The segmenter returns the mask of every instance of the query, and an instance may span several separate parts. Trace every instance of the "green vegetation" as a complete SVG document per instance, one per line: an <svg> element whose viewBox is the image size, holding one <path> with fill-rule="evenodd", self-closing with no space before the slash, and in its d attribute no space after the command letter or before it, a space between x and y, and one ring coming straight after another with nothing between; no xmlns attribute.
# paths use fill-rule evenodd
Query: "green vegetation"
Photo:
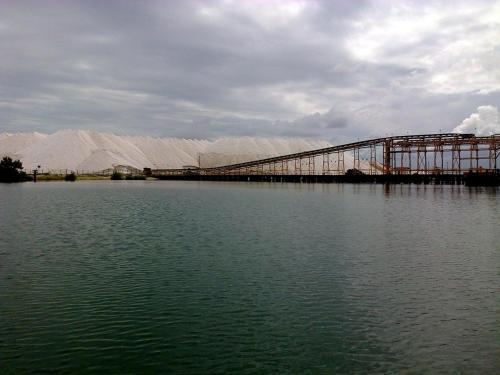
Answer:
<svg viewBox="0 0 500 375"><path fill-rule="evenodd" d="M124 177L122 173L118 172L115 171L111 176L111 180L123 180L123 176Z"/></svg>
<svg viewBox="0 0 500 375"><path fill-rule="evenodd" d="M348 169L345 174L347 176L357 176L366 175L363 172L355 168L351 169Z"/></svg>
<svg viewBox="0 0 500 375"><path fill-rule="evenodd" d="M41 174L37 175L37 182L41 182L60 181L64 181L65 177L66 176L54 174L46 174L40 175Z"/></svg>
<svg viewBox="0 0 500 375"><path fill-rule="evenodd" d="M109 180L109 176L91 175L86 175L80 176L75 174L74 177L75 179L73 180L72 173L66 175L54 174L45 174L37 176L37 181L40 182L64 181L82 181L103 180Z"/></svg>
<svg viewBox="0 0 500 375"><path fill-rule="evenodd" d="M95 175L84 175L82 176L78 176L78 180L80 181L91 180L109 180L110 178L109 176Z"/></svg>
<svg viewBox="0 0 500 375"><path fill-rule="evenodd" d="M19 160L12 160L12 158L5 156L0 162L0 182L22 182L31 180L31 177L26 174L23 170L22 162Z"/></svg>
<svg viewBox="0 0 500 375"><path fill-rule="evenodd" d="M143 175L125 175L119 172L115 171L111 176L111 180L124 180L122 179L129 180L144 180L147 178Z"/></svg>
<svg viewBox="0 0 500 375"><path fill-rule="evenodd" d="M23 170L22 162L19 160L12 160L12 158L5 156L0 162L0 182L14 182L33 181L32 177L26 174ZM81 181L90 180L109 180L110 176L94 175L89 175L77 176L75 172L71 172L65 175L63 174L38 174L36 180L40 182L61 181L70 181L72 182L77 180ZM116 171L111 176L111 180L147 180L146 176L142 175L125 175Z"/></svg>
<svg viewBox="0 0 500 375"><path fill-rule="evenodd" d="M73 172L70 173L65 175L64 180L67 181L73 182L76 181L77 177L75 173Z"/></svg>

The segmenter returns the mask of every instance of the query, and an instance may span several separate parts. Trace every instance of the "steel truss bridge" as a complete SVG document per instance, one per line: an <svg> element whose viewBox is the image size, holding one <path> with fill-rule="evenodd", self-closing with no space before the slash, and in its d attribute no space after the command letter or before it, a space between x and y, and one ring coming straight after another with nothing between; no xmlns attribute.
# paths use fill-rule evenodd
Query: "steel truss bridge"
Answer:
<svg viewBox="0 0 500 375"><path fill-rule="evenodd" d="M159 177L204 176L326 176L344 175L352 173L368 175L462 175L467 172L482 173L497 173L500 166L500 135L478 137L473 134L441 133L435 134L393 136L361 141L319 149L240 163L206 168L163 169L147 170L148 174Z"/></svg>

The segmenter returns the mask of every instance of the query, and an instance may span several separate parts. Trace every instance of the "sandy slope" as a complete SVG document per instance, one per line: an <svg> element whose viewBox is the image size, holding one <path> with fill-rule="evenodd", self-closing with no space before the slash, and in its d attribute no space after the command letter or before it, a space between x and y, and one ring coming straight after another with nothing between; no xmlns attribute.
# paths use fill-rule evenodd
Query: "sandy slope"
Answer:
<svg viewBox="0 0 500 375"><path fill-rule="evenodd" d="M24 149L33 144L44 139L47 135L35 132L33 133L17 133L13 134L7 133L0 133L0 156L13 156L17 155L20 150Z"/></svg>
<svg viewBox="0 0 500 375"><path fill-rule="evenodd" d="M244 161L314 149L328 146L329 142L295 138L254 138L250 137L234 138L222 138L215 141L184 139L123 136L84 130L61 130L53 134L27 133L0 133L0 156L7 155L21 159L27 170L39 165L45 170L79 170L98 171L118 165L127 165L141 169L145 167L160 168L179 168L185 165L198 165L198 161L202 160L202 166L212 166Z"/></svg>

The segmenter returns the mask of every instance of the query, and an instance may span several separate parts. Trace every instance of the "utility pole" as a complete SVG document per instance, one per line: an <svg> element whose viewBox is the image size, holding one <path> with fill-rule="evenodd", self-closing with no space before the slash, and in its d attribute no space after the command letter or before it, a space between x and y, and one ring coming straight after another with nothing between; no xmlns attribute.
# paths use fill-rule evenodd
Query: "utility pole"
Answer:
<svg viewBox="0 0 500 375"><path fill-rule="evenodd" d="M33 180L35 184L37 182L37 178L38 170L39 169L41 168L39 164L35 170L33 170Z"/></svg>

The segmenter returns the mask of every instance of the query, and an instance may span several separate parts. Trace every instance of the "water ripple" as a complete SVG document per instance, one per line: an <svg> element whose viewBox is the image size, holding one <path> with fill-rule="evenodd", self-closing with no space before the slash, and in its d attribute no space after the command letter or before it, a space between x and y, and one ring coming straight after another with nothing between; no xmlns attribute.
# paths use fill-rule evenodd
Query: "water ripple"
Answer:
<svg viewBox="0 0 500 375"><path fill-rule="evenodd" d="M499 218L500 199L497 190L469 190L463 187L398 186L387 192L381 186L158 183L131 184L82 183L0 186L0 373L234 373L252 374L289 373L498 373L498 303L500 252Z"/></svg>

